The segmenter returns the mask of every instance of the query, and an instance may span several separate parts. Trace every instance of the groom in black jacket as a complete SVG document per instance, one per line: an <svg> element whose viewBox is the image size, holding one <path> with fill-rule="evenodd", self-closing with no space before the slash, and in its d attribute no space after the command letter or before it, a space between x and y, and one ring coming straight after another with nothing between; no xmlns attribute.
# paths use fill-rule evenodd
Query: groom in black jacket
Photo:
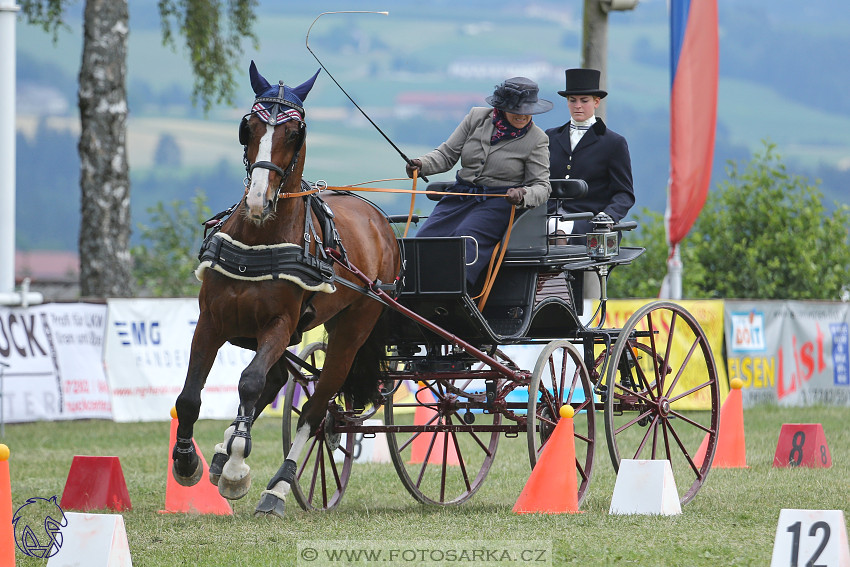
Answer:
<svg viewBox="0 0 850 567"><path fill-rule="evenodd" d="M587 197L576 200L562 201L559 212L605 212L616 222L620 221L635 203L629 150L625 138L606 127L602 120L594 116L600 100L606 96L607 92L599 88L600 71L592 69L569 69L565 71L566 89L557 93L567 99L571 120L562 126L545 130L549 138L550 178L574 178L586 180L588 187ZM592 228L590 221L577 221L570 232L578 234L589 232Z"/></svg>

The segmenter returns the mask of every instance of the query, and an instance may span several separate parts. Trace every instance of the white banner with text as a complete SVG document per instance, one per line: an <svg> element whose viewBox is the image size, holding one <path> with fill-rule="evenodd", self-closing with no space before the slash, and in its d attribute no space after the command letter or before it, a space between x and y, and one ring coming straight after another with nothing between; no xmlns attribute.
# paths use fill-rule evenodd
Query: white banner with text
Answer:
<svg viewBox="0 0 850 567"><path fill-rule="evenodd" d="M0 418L8 423L87 418L112 418L112 407L102 359L104 334L107 315L107 305L78 303L69 304L58 303L26 307L0 307L0 410Z"/></svg>

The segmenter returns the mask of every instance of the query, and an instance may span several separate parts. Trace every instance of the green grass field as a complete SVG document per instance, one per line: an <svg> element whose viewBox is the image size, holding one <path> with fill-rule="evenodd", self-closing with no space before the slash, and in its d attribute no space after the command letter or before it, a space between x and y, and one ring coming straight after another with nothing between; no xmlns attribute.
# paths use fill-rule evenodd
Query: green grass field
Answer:
<svg viewBox="0 0 850 567"><path fill-rule="evenodd" d="M74 455L119 456L133 508L123 513L134 566L342 565L338 562L306 561L297 557L297 543L344 540L353 549L388 543L401 547L424 539L432 549L443 549L459 541L551 544L551 564L708 566L769 565L781 508L850 511L850 436L847 426L848 408L836 407L790 408L760 407L744 411L748 469L714 469L694 499L678 516L621 516L608 514L615 478L607 453L604 431L598 431L597 457L587 497L580 514L548 515L514 515L511 510L530 473L525 438L501 439L495 463L480 491L467 503L453 507L425 507L415 502L402 486L391 464L355 464L348 487L340 506L331 512L303 512L290 497L286 520L252 517L260 494L282 459L279 418L262 417L254 427L254 451L249 459L254 481L248 496L234 503L234 516L159 514L165 503L166 474L170 465L169 426L167 422L124 424L101 421L49 422L7 425L3 442L11 448L10 468L14 509L32 497L61 496ZM782 423L822 423L834 464L830 469L774 468L772 463ZM228 423L218 421L200 421L194 437L207 459ZM18 567L46 564L17 552Z"/></svg>

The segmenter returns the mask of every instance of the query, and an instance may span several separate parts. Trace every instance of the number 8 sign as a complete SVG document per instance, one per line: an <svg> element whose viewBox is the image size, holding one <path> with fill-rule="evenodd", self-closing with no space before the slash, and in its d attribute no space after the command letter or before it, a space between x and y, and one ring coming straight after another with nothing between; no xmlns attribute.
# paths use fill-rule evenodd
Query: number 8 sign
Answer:
<svg viewBox="0 0 850 567"><path fill-rule="evenodd" d="M850 567L850 553L843 511L839 510L808 510L782 509L780 513L770 567Z"/></svg>
<svg viewBox="0 0 850 567"><path fill-rule="evenodd" d="M832 465L830 453L826 442L823 428L821 424L783 424L781 429L773 463L773 467L792 467L803 466L813 468L828 468Z"/></svg>

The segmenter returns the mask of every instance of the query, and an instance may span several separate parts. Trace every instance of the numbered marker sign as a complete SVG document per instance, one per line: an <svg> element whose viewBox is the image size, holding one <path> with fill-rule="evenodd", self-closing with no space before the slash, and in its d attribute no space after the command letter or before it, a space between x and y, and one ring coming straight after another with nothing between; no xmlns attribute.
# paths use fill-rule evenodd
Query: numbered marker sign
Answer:
<svg viewBox="0 0 850 567"><path fill-rule="evenodd" d="M843 511L839 510L826 511L812 510L782 509L780 513L770 567L850 567L850 553Z"/></svg>
<svg viewBox="0 0 850 567"><path fill-rule="evenodd" d="M830 453L827 445L823 428L821 424L782 424L773 464L774 467L790 467L803 466L813 468L828 468L832 465Z"/></svg>

